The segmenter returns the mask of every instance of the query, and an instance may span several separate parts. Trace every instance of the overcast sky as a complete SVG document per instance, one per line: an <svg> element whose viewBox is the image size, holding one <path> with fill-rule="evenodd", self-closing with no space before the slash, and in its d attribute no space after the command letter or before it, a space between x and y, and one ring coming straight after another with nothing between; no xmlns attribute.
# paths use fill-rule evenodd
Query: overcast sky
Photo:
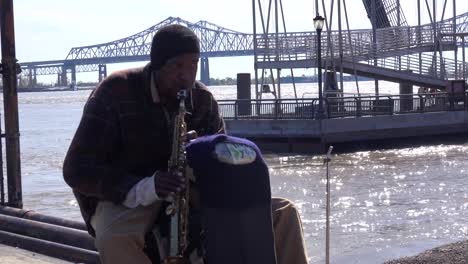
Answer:
<svg viewBox="0 0 468 264"><path fill-rule="evenodd" d="M253 32L252 17L252 0L164 0L21 0L14 2L17 57L19 61L59 60L65 58L72 47L97 44L124 38L146 29L171 16L178 17L194 23L200 20L205 20L223 27L247 33ZM315 15L315 0L282 0L287 31L313 31L313 19ZM253 72L253 57L248 57L210 59L210 69L211 77L222 78L227 76L234 77L237 72ZM363 5L362 0L346 0L350 25L351 28L371 28ZM406 18L410 25L417 25L417 0L400 1ZM457 14L468 12L468 3L464 0L457 0ZM448 0L445 18L451 17L453 13L452 4L453 0ZM423 22L428 22L425 0L421 0L423 12ZM437 0L437 11L440 20L444 0ZM124 64L109 65L108 71L129 66ZM331 0L325 0L326 8L329 13ZM270 1L260 0L265 9ZM337 11L336 0L334 18ZM433 0L429 0L431 8Z"/></svg>

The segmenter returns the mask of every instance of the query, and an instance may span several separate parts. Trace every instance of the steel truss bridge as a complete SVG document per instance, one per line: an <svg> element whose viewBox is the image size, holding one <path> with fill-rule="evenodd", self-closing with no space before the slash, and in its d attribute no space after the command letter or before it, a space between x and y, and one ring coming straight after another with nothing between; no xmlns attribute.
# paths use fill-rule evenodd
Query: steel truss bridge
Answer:
<svg viewBox="0 0 468 264"><path fill-rule="evenodd" d="M322 63L324 67L335 67L339 64L345 73L365 76L397 82L403 81L427 87L444 88L448 79L466 79L468 66L463 58L462 63L441 56L441 51L454 50L460 46L466 47L464 36L468 31L468 12L439 22L417 26L408 26L404 20L395 25L391 10L391 6L385 6L383 13L387 18L385 27L377 29L375 45L372 30L351 30L340 34L336 31L324 32L321 42L323 51ZM27 76L31 87L35 86L37 75L57 75L59 85L67 85L67 74L71 74L71 81L76 82L76 73L99 71L99 81L107 75L106 64L128 62L149 61L149 56L152 38L159 28L169 24L182 24L193 30L201 41L201 65L200 69L202 81L209 83L209 57L253 56L255 51L257 55L256 65L258 69L302 68L317 67L317 35L315 31L305 32L268 33L256 34L256 45L254 49L254 34L244 33L225 28L206 21L192 23L180 18L170 17L157 24L132 36L106 43L72 48L64 60L27 62L21 63L22 76ZM391 4L393 0L380 0L385 4ZM337 48L340 44L343 48L340 53Z"/></svg>
<svg viewBox="0 0 468 264"><path fill-rule="evenodd" d="M22 63L23 75L29 76L30 80L34 80L36 75L46 75L57 74L61 83L66 83L66 74L70 72L72 81L76 81L76 72L86 72L99 71L99 80L106 75L106 64L115 63L149 61L150 52L152 39L155 33L162 27L169 24L179 24L187 26L195 32L200 39L201 49L201 74L202 78L205 82L209 81L209 57L248 56L252 56L254 51L253 46L253 35L232 30L216 25L206 21L200 21L196 23L191 23L180 18L170 17L163 21L143 31L131 36L111 42L88 46L78 47L72 48L64 60L28 62Z"/></svg>

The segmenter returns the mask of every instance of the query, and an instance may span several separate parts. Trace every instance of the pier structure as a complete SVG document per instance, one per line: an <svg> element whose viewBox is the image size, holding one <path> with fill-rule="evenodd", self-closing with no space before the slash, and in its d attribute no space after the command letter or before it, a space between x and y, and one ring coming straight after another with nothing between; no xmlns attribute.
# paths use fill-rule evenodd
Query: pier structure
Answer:
<svg viewBox="0 0 468 264"><path fill-rule="evenodd" d="M442 17L438 19L436 1L432 0L432 10L426 0L427 10L431 23L421 25L421 17L423 9L421 0L417 0L418 26L408 26L399 0L362 0L373 28L368 30L353 30L343 27L344 19L349 26L349 20L345 0L333 1L328 10L316 0L316 15L323 15L325 19L324 36L319 39L317 33L291 32L286 31L287 16L282 8L282 0L269 0L268 5L263 5L259 2L253 0L254 48L257 99L261 99L261 87L266 83L265 72L270 72L271 85L281 99L281 73L284 69L288 70L320 67L333 72L339 72L338 76L343 76L343 73L373 78L377 80L382 80L444 90L449 81L467 79L465 56L462 61L458 61L458 47L465 48L464 34L468 32L466 14L456 16L456 1L452 0L453 18L445 18L446 4L444 5ZM338 15L338 30L333 30L333 26L336 7ZM454 59L443 57L443 51L453 51ZM321 65L318 65L317 47L321 43ZM339 79L339 85L339 90L343 93L343 80ZM376 89L376 95L380 94Z"/></svg>
<svg viewBox="0 0 468 264"><path fill-rule="evenodd" d="M464 52L464 38L467 31L464 15L456 16L456 0L452 5L454 17L445 19L446 9L445 3L440 20L436 15L436 1L432 1L432 7L425 0L431 23L421 25L422 1L417 1L418 26L408 26L399 0L387 0L363 1L373 29L353 31L348 27L345 31L341 25L343 17L349 25L345 0L332 1L328 14L327 8L316 1L316 18L324 15L323 39L317 33L310 35L288 32L286 28L287 20L282 5L282 0L270 0L268 4L262 6L260 1L252 1L253 13L256 100L250 100L251 110L249 115L242 115L238 110L240 103L246 104L244 99L219 101L229 133L254 140L278 151L300 151L320 153L330 144L364 141L466 133L468 116L466 81L467 73ZM323 98L320 84L317 98L305 98L283 99L281 95L281 74L284 69L292 71L306 68L318 68L326 71ZM375 79L375 95L360 95L357 75ZM400 83L400 94L391 96L379 94L379 80ZM356 77L357 94L352 96L344 94L342 77L345 72ZM274 100L263 100L262 96L266 84L273 86ZM338 6L338 30L332 30L334 4ZM454 59L443 57L443 51L453 51ZM462 61L458 60L458 48L461 44L463 51ZM413 94L414 85L420 86L420 93ZM315 147L304 147L311 144Z"/></svg>

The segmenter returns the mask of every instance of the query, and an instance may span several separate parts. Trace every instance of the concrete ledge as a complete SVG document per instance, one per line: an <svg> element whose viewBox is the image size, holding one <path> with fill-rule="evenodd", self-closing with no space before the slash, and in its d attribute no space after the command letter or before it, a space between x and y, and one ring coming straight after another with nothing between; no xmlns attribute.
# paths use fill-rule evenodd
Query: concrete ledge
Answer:
<svg viewBox="0 0 468 264"><path fill-rule="evenodd" d="M29 264L33 263L38 264L68 264L73 262L62 261L64 260L57 259L40 254L33 252L14 247L4 245L0 244L0 263L5 264Z"/></svg>

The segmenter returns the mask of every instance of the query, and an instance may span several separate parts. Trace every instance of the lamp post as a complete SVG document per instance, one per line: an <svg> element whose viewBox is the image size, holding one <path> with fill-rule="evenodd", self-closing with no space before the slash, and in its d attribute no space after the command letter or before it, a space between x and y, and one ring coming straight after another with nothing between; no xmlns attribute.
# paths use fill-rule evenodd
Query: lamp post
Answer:
<svg viewBox="0 0 468 264"><path fill-rule="evenodd" d="M318 75L318 88L319 102L317 114L317 118L321 119L324 118L323 100L322 91L322 76L321 55L321 33L323 28L324 22L325 19L322 16L318 15L313 19L314 21L314 26L316 30L317 34L317 53Z"/></svg>

